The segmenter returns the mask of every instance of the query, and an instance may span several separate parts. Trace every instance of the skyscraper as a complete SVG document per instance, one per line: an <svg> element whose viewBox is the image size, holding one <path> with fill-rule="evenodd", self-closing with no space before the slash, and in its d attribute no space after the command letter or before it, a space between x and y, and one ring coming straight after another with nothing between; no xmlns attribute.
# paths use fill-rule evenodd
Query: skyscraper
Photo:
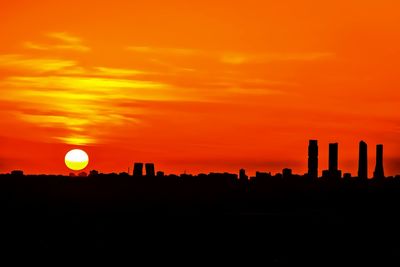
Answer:
<svg viewBox="0 0 400 267"><path fill-rule="evenodd" d="M143 163L134 163L134 165L133 176L138 177L142 177L143 175Z"/></svg>
<svg viewBox="0 0 400 267"><path fill-rule="evenodd" d="M318 178L318 141L316 140L309 140L308 153L308 176L311 178Z"/></svg>
<svg viewBox="0 0 400 267"><path fill-rule="evenodd" d="M324 170L323 173L323 178L331 179L336 180L341 178L342 177L342 173L341 170L338 169L338 143L330 143L329 146L329 164L328 170Z"/></svg>
<svg viewBox="0 0 400 267"><path fill-rule="evenodd" d="M360 141L359 146L359 158L358 173L358 177L361 179L367 179L368 177L368 164L367 147L367 143L363 141Z"/></svg>
<svg viewBox="0 0 400 267"><path fill-rule="evenodd" d="M146 163L145 166L146 172L146 176L149 177L154 177L155 175L155 168L153 163Z"/></svg>
<svg viewBox="0 0 400 267"><path fill-rule="evenodd" d="M332 174L333 173L338 171L338 143L330 143L329 146L329 170Z"/></svg>
<svg viewBox="0 0 400 267"><path fill-rule="evenodd" d="M376 165L373 177L377 179L381 179L384 178L383 158L383 146L382 144L378 144L376 148Z"/></svg>

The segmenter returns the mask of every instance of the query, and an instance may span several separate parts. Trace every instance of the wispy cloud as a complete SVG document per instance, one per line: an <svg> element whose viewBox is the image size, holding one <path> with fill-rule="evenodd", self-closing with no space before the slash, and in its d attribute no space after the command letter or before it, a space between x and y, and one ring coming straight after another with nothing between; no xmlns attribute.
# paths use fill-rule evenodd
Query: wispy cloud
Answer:
<svg viewBox="0 0 400 267"><path fill-rule="evenodd" d="M233 64L233 65L245 63L246 62L250 60L249 56L242 54L235 54L231 53L229 54L225 54L220 57L220 60L222 63Z"/></svg>
<svg viewBox="0 0 400 267"><path fill-rule="evenodd" d="M152 73L142 70L122 68L98 67L81 67L78 62L73 60L68 60L56 58L42 58L28 57L16 54L16 55L11 54L9 55L0 55L0 69L31 71L35 73L53 73L59 75L81 75L88 76L111 77L131 77L139 75L147 75Z"/></svg>
<svg viewBox="0 0 400 267"><path fill-rule="evenodd" d="M237 65L247 63L267 63L277 61L311 61L328 59L334 57L334 53L324 52L306 52L302 53L252 53L228 53L224 54L220 57L220 61L223 63Z"/></svg>
<svg viewBox="0 0 400 267"><path fill-rule="evenodd" d="M170 89L166 84L149 81L144 81L124 79L85 77L51 76L26 77L13 76L5 80L1 84L8 88L15 88L24 89L23 93L25 97L50 98L55 98L54 101L71 100L80 101L102 99L114 100L123 99L150 100L166 100L177 97L173 89Z"/></svg>
<svg viewBox="0 0 400 267"><path fill-rule="evenodd" d="M143 108L134 105L124 106L119 105L120 102L151 101L175 101L184 100L186 96L180 95L174 87L164 83L145 80L138 80L114 77L116 69L100 68L101 73L111 72L111 76L107 77L73 76L62 76L58 75L46 76L13 76L6 78L0 82L0 91L7 93L1 95L1 101L15 102L15 115L24 121L44 127L54 129L64 129L64 135L54 135L53 138L64 142L78 144L85 144L98 142L99 135L106 133L106 128L122 124L137 124L142 122L137 116L144 113ZM104 127L100 134L91 130L98 127ZM41 110L47 112L37 112Z"/></svg>
<svg viewBox="0 0 400 267"><path fill-rule="evenodd" d="M145 124L148 114L163 112L161 106L170 103L233 103L238 100L269 99L288 92L283 89L293 85L283 81L270 81L265 77L238 72L238 68L230 66L252 62L289 61L293 60L310 61L333 56L328 53L265 54L235 53L228 53L187 48L161 48L146 46L132 46L127 49L136 57L135 63L123 62L122 66L103 64L96 65L82 64L76 54L70 60L51 56L53 50L89 51L80 38L63 32L48 34L49 43L26 43L27 48L46 51L51 50L45 57L33 53L29 56L21 54L0 55L0 70L4 70L5 75L0 79L1 103L14 103L12 114L23 121L49 129L53 139L62 142L79 145L99 142L118 125L133 125L138 127ZM94 130L101 128L101 132Z"/></svg>
<svg viewBox="0 0 400 267"><path fill-rule="evenodd" d="M126 50L138 53L142 53L167 56L179 56L196 57L207 58L210 60L214 60L225 64L238 65L246 63L267 63L275 61L312 61L332 58L336 55L329 52L309 51L292 53L288 52L289 53L268 52L270 53L263 52L253 53L255 52L215 51L211 51L189 48L166 48L146 46L129 46Z"/></svg>
<svg viewBox="0 0 400 267"><path fill-rule="evenodd" d="M72 44L78 44L82 42L80 38L72 35L65 32L52 32L47 34L48 37L56 39L61 41L65 43Z"/></svg>
<svg viewBox="0 0 400 267"><path fill-rule="evenodd" d="M142 70L127 69L117 68L98 67L94 67L94 71L91 72L92 74L97 75L107 76L114 77L127 77L144 74L148 74L150 73Z"/></svg>
<svg viewBox="0 0 400 267"><path fill-rule="evenodd" d="M44 44L42 43L31 42L29 41L24 43L24 47L29 49L38 50L69 50L79 52L87 52L91 50L90 47L86 46L80 38L72 35L65 32L53 32L46 35L50 40L57 43Z"/></svg>
<svg viewBox="0 0 400 267"><path fill-rule="evenodd" d="M202 52L201 50L186 48L169 48L161 47L141 46L128 46L126 49L129 51L140 53L164 54L176 55L185 56L195 55L200 53Z"/></svg>
<svg viewBox="0 0 400 267"><path fill-rule="evenodd" d="M258 88L240 87L231 87L226 90L226 93L234 94L251 95L260 95L258 96L266 95L270 95L283 94L283 92L279 90L264 88Z"/></svg>
<svg viewBox="0 0 400 267"><path fill-rule="evenodd" d="M72 60L57 59L35 58L31 58L25 57L21 55L0 55L0 68L17 69L28 70L41 73L44 72L57 71L71 67L76 66L76 62Z"/></svg>

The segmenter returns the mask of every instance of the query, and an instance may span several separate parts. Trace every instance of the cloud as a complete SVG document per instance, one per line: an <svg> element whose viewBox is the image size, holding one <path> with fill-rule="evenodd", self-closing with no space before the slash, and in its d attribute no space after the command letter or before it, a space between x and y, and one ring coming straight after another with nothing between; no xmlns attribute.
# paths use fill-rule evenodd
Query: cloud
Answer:
<svg viewBox="0 0 400 267"><path fill-rule="evenodd" d="M241 54L224 54L226 55L222 55L220 60L221 60L222 63L232 64L234 65L238 64L242 64L248 61L249 59L249 57L245 55Z"/></svg>
<svg viewBox="0 0 400 267"><path fill-rule="evenodd" d="M31 42L26 42L22 45L26 48L34 50L50 50L51 48L51 47L47 45L39 44Z"/></svg>
<svg viewBox="0 0 400 267"><path fill-rule="evenodd" d="M196 49L182 48L170 48L143 46L128 46L126 49L129 51L140 53L165 54L185 56L195 55L201 52L201 51Z"/></svg>
<svg viewBox="0 0 400 267"><path fill-rule="evenodd" d="M88 46L84 45L82 40L78 37L69 34L65 32L53 32L46 35L51 40L57 42L54 44L46 44L31 42L29 41L24 43L24 47L29 49L38 50L69 50L79 52L87 52L91 50Z"/></svg>
<svg viewBox="0 0 400 267"><path fill-rule="evenodd" d="M236 87L231 87L233 88L228 88L225 92L229 94L233 94L252 95L271 95L282 94L283 92L279 90L277 90L266 88L262 88Z"/></svg>
<svg viewBox="0 0 400 267"><path fill-rule="evenodd" d="M50 76L11 76L0 82L0 91L7 92L0 97L2 102L7 101L15 103L14 113L20 120L49 129L64 129L64 135L54 134L53 139L73 144L86 144L99 142L103 135L110 131L110 127L125 124L138 124L142 122L138 116L144 113L143 107L136 107L133 101L177 101L185 99L186 95L180 95L178 91L172 86L164 83L145 80L126 79L113 77L100 77L52 75ZM115 74L127 73L119 69L99 68L99 72ZM130 101L131 105L127 106L122 106L117 103ZM102 131L95 132L91 130L102 126Z"/></svg>
<svg viewBox="0 0 400 267"><path fill-rule="evenodd" d="M324 52L305 52L303 53L258 53L260 54L231 53L223 54L220 58L220 62L228 64L237 65L247 63L266 63L280 61L311 61L328 59L334 57L334 53Z"/></svg>
<svg viewBox="0 0 400 267"><path fill-rule="evenodd" d="M91 74L103 76L118 77L127 77L144 74L149 74L149 72L147 72L139 70L127 69L117 68L97 67L95 67Z"/></svg>
<svg viewBox="0 0 400 267"><path fill-rule="evenodd" d="M36 77L22 76L16 76L8 78L4 82L5 85L16 87L34 88L38 89L43 88L52 88L65 91L66 92L74 92L78 91L85 92L100 93L113 95L117 92L126 95L128 89L133 90L138 90L142 93L137 95L137 97L145 98L150 94L152 94L152 90L161 90L166 87L166 84L151 81L147 81L126 79L102 78L92 77L81 77L59 76L40 76ZM83 97L83 95L77 95L78 98Z"/></svg>
<svg viewBox="0 0 400 267"><path fill-rule="evenodd" d="M214 60L221 63L233 65L238 65L248 63L267 63L275 61L309 61L322 60L332 58L336 55L332 53L328 52L307 52L285 53L273 53L275 52L268 53L264 52L254 53L239 52L231 51L226 52L220 51L209 51L190 48L166 48L146 46L128 46L127 50L137 53L153 54L155 56L181 56L207 58L207 59L212 61Z"/></svg>
<svg viewBox="0 0 400 267"><path fill-rule="evenodd" d="M78 60L21 55L0 55L0 68L6 71L0 81L1 103L14 103L12 115L29 124L43 127L55 141L73 144L88 144L99 143L119 125L132 125L136 127L148 123L152 114L166 113L164 109L159 107L172 102L175 109L183 103L237 103L239 98L241 103L258 98L267 100L284 93L289 84L281 81L269 81L266 77L251 75L232 68L228 65L237 65L249 62L262 62L274 60L315 60L330 56L324 53L272 54L227 53L216 51L209 51L187 48L161 48L145 46L132 46L127 49L133 53L140 53L145 55L134 54L137 60L130 67L110 66L106 64L96 65L82 65ZM63 32L55 32L46 35L50 42L45 43L26 43L26 47L37 50L65 50L88 51L80 38ZM193 108L187 105L189 112L205 112Z"/></svg>
<svg viewBox="0 0 400 267"><path fill-rule="evenodd" d="M140 75L148 75L153 73L147 71L134 69L101 67L81 67L77 61L54 58L38 58L28 57L21 55L11 55L0 55L0 68L11 70L9 69L28 71L33 71L35 74L52 73L59 75L83 75L88 76L111 77L130 77Z"/></svg>
<svg viewBox="0 0 400 267"><path fill-rule="evenodd" d="M53 71L59 71L59 70L75 66L78 64L75 61L71 60L56 59L34 58L28 58L21 55L0 55L0 68L28 70L40 73L48 72Z"/></svg>
<svg viewBox="0 0 400 267"><path fill-rule="evenodd" d="M61 141L64 143L72 145L87 145L96 143L96 140L86 135L71 135L73 136L63 137L56 137L56 139Z"/></svg>
<svg viewBox="0 0 400 267"><path fill-rule="evenodd" d="M77 44L82 42L80 38L69 34L65 32L52 32L47 34L48 37L59 40L65 43L72 44Z"/></svg>

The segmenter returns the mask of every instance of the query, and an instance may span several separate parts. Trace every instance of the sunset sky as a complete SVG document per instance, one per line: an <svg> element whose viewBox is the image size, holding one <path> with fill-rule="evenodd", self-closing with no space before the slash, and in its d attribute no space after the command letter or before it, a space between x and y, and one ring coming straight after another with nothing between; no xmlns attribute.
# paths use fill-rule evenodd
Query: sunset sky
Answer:
<svg viewBox="0 0 400 267"><path fill-rule="evenodd" d="M384 143L384 163L386 175L400 174L400 2L396 0L366 1L357 0L315 1L306 0L258 1L198 1L58 0L15 0L0 2L0 173L22 168L27 173L70 173L64 163L64 155L72 148L84 149L89 155L90 163L86 170L96 169L102 172L125 172L135 161L155 163L157 169L168 173L224 171L235 172L245 167L252 176L255 170L277 172L289 166L302 175L307 169L307 148L309 139L319 139L320 171L327 168L328 142L339 142L339 169L356 175L359 140L368 142L370 177L375 164L375 144Z"/></svg>

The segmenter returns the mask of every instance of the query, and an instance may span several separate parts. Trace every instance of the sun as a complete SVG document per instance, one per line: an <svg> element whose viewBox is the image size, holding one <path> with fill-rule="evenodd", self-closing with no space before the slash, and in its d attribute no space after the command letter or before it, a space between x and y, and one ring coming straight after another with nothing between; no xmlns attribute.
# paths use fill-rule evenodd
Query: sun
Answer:
<svg viewBox="0 0 400 267"><path fill-rule="evenodd" d="M89 162L89 158L87 153L84 151L80 149L74 149L70 151L65 155L65 163L68 168L72 170L77 171L83 170L87 166Z"/></svg>

